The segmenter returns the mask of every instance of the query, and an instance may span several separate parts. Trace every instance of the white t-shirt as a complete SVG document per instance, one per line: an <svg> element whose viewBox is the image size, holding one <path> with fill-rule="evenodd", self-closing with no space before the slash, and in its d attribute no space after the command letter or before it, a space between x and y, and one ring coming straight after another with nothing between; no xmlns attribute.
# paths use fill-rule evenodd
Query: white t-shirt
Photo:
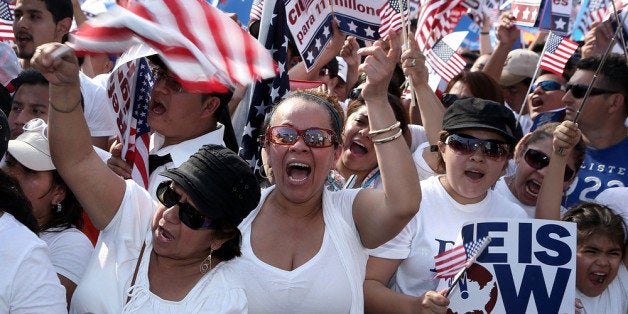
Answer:
<svg viewBox="0 0 628 314"><path fill-rule="evenodd" d="M595 202L605 205L612 209L615 214L621 215L623 219L626 226L628 227L628 187L613 187L615 188L610 188L603 191L595 198Z"/></svg>
<svg viewBox="0 0 628 314"><path fill-rule="evenodd" d="M80 84L81 93L83 97L84 107L84 115L92 137L110 137L116 135L116 126L114 118L113 108L111 106L109 98L105 89L99 85L91 81L93 80L81 72L79 72Z"/></svg>
<svg viewBox="0 0 628 314"><path fill-rule="evenodd" d="M11 214L4 212L0 218L0 313L67 313L65 290L61 284L51 262L46 244L32 232L19 222Z"/></svg>
<svg viewBox="0 0 628 314"><path fill-rule="evenodd" d="M364 267L367 257L365 249L363 256L351 257L352 263L347 266L359 271L359 278L352 278L345 270L342 259L350 257L351 253L339 250L339 245L334 242L332 224L325 220L325 233L321 247L318 253L306 263L291 271L283 270L267 264L256 257L250 244L251 230L251 223L259 212L267 196L274 188L274 186L263 191L259 205L239 227L242 233L242 256L235 261L237 271L240 275L239 280L244 283L249 309L252 313L347 313L358 308L361 313L363 306L363 298L358 306L352 305L352 281L358 281L360 289L359 294L362 295L362 285L364 278ZM350 189L334 192L325 190L324 197L330 197L335 208L327 209L331 214L336 215L345 223L351 226L355 226L352 214L352 203L360 189ZM357 237L357 229L353 228L353 233Z"/></svg>
<svg viewBox="0 0 628 314"><path fill-rule="evenodd" d="M170 179L159 174L168 169L178 167L184 162L188 160L190 156L197 152L204 144L213 144L225 146L223 138L224 134L224 126L218 122L217 129L213 131L192 139L176 144L163 147L165 139L162 135L156 132L151 135L150 148L150 154L162 156L170 154L173 161L158 167L150 174L148 192L154 200L157 200L155 195L158 185L162 182Z"/></svg>
<svg viewBox="0 0 628 314"><path fill-rule="evenodd" d="M416 150L412 152L412 157L414 161L418 174L420 180L424 180L437 175L437 174L427 163L423 156L423 153L426 149L429 153L430 146L430 142L424 142L418 146Z"/></svg>
<svg viewBox="0 0 628 314"><path fill-rule="evenodd" d="M101 231L91 260L73 296L70 309L70 313L120 313L128 311L136 311L142 313L200 313L238 313L246 310L246 299L242 290L230 289L230 284L223 271L228 271L230 267L216 267L201 279L183 300L177 302L164 300L153 294L149 290L147 273L152 242L151 224L157 205L144 189L131 180L127 180L125 194L117 213L107 227ZM146 246L135 284L131 301L125 306L132 279L142 246L146 240Z"/></svg>
<svg viewBox="0 0 628 314"><path fill-rule="evenodd" d="M628 271L622 261L620 263L617 276L605 290L603 293L596 297L588 297L583 294L576 288L576 298L580 299L583 305L583 309L579 309L581 314L601 313L605 314L618 313L628 313Z"/></svg>
<svg viewBox="0 0 628 314"><path fill-rule="evenodd" d="M88 263L94 248L91 242L83 232L75 228L69 228L58 232L53 231L55 230L40 232L40 238L45 241L49 248L51 260L57 273L67 278L77 285Z"/></svg>
<svg viewBox="0 0 628 314"><path fill-rule="evenodd" d="M412 139L412 143L410 148L410 152L412 153L422 144L428 142L428 140L426 132L423 126L419 125L412 124L408 124L408 127L411 134Z"/></svg>
<svg viewBox="0 0 628 314"><path fill-rule="evenodd" d="M506 176L502 176L497 182L495 186L494 191L508 199L510 201L517 204L523 208L527 214L529 219L530 218L534 219L536 216L536 206L532 206L521 203L512 192L508 187L505 181ZM560 216L562 217L567 210L562 206L560 208Z"/></svg>
<svg viewBox="0 0 628 314"><path fill-rule="evenodd" d="M459 204L448 194L439 181L439 176L434 176L426 180L421 181L422 199L419 211L397 237L370 252L372 256L391 259L403 259L389 285L392 289L407 295L418 296L436 288L440 280L434 279L435 271L434 256L454 246L459 237L460 230L465 222L479 218L527 218L525 211L518 205L509 201L492 190L488 190L487 196L478 203L466 205Z"/></svg>

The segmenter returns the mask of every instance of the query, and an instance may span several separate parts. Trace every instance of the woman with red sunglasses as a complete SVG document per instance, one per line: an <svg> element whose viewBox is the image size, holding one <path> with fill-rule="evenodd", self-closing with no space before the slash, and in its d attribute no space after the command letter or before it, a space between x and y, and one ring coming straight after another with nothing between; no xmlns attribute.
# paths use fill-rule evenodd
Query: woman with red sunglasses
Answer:
<svg viewBox="0 0 628 314"><path fill-rule="evenodd" d="M449 302L444 295L444 291L435 292L440 280L435 279L435 256L452 247L458 238L463 223L478 218L527 218L521 207L492 190L496 182L505 171L514 151L514 147L521 135L511 110L497 102L476 98L464 98L456 101L445 111L440 139L437 146L440 174L421 181L421 206L419 211L397 237L371 252L367 267L365 285L365 307L368 312L419 312L424 311L445 312Z"/></svg>
<svg viewBox="0 0 628 314"><path fill-rule="evenodd" d="M264 143L268 163L272 171L274 186L264 189L259 205L240 225L243 236L243 253L236 263L240 279L245 282L249 311L257 313L363 313L363 282L368 248L374 248L394 237L418 210L420 199L419 181L406 143L386 96L387 86L400 53L398 35L391 35L393 42L391 50L385 51L379 42L357 52L366 59L360 68L368 77L362 93L369 115L369 121L384 189L349 189L333 192L324 188L328 173L334 168L341 153L342 121L331 100L323 94L307 91L292 93L281 101L272 112Z"/></svg>
<svg viewBox="0 0 628 314"><path fill-rule="evenodd" d="M245 291L232 283L232 260L239 256L241 234L237 226L259 201L260 189L256 179L247 163L230 150L219 145L205 145L180 166L160 173L172 180L157 187L158 204L144 188L131 180L124 180L108 168L92 148L89 134L80 105L80 87L78 77L78 59L70 52L55 58L55 52L65 48L56 42L37 47L31 64L50 81L50 106L48 132L52 160L61 176L80 201L95 226L101 230L95 251L72 298L70 313L118 313L129 312L152 313L240 313L246 311L247 305Z"/></svg>
<svg viewBox="0 0 628 314"><path fill-rule="evenodd" d="M501 178L496 185L495 190L509 199L513 202L518 203L527 213L530 218L535 218L536 213L537 199L543 182L547 174L547 167L550 162L550 157L552 154L552 145L553 133L559 124L556 122L543 125L531 133L526 134L521 140L517 146L515 153L514 159L516 166L516 170L513 175ZM577 145L572 149L568 157L561 183L561 191L566 191L577 176L577 172L583 162L585 153L585 144L580 140ZM564 207L561 212L565 211Z"/></svg>

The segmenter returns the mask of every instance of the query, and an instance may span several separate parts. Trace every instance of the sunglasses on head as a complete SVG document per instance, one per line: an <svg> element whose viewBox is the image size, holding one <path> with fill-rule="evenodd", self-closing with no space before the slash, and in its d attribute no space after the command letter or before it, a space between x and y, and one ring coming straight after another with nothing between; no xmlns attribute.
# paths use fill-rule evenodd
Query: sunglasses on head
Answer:
<svg viewBox="0 0 628 314"><path fill-rule="evenodd" d="M546 154L540 151L528 147L524 154L524 159L529 166L537 170L543 169L545 167L549 165L550 159ZM572 179L575 173L575 171L568 166L566 166L563 181L566 182Z"/></svg>
<svg viewBox="0 0 628 314"><path fill-rule="evenodd" d="M510 153L510 145L501 141L491 140L483 140L465 135L463 136L459 134L452 134L446 138L445 144L449 146L457 153L461 155L468 155L472 154L480 148L482 148L484 155L491 159L498 160L502 160L508 157Z"/></svg>
<svg viewBox="0 0 628 314"><path fill-rule="evenodd" d="M362 88L355 88L353 89L352 89L349 95L349 98L353 100L357 99L359 98L361 94Z"/></svg>
<svg viewBox="0 0 628 314"><path fill-rule="evenodd" d="M575 98L583 98L585 95L588 88L588 86L587 85L577 84L568 84L570 83L566 84L565 91L567 92L571 90L572 94ZM611 94L616 93L618 92L599 88L592 88L590 92L590 96L592 96L604 94Z"/></svg>
<svg viewBox="0 0 628 314"><path fill-rule="evenodd" d="M549 80L545 81L539 82L538 83L534 83L532 86L532 91L536 90L539 87L545 91L547 91L564 90L561 84L555 81Z"/></svg>
<svg viewBox="0 0 628 314"><path fill-rule="evenodd" d="M331 146L336 144L336 138L332 130L320 128L309 128L305 130L300 130L290 126L273 126L268 129L266 139L270 142L279 145L292 145L297 142L299 137L303 138L306 145L313 148L322 148Z"/></svg>
<svg viewBox="0 0 628 314"><path fill-rule="evenodd" d="M165 206L169 208L178 205L179 209L179 217L180 221L193 230L203 230L215 228L216 226L211 219L201 213L191 205L187 203L183 203L179 202L180 196L171 186L172 181L164 181L158 185L156 193L158 200Z"/></svg>

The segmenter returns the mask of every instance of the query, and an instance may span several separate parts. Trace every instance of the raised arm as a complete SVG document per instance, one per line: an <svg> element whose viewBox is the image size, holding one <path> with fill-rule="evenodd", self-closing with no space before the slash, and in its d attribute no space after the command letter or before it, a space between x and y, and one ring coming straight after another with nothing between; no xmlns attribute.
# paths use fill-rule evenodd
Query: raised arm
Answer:
<svg viewBox="0 0 628 314"><path fill-rule="evenodd" d="M365 62L358 68L368 76L362 92L368 112L370 132L380 132L372 136L384 190L368 189L360 191L353 205L353 214L363 245L369 248L377 247L395 236L417 212L421 197L421 192L417 173L409 149L402 136L400 128L394 128L396 121L392 108L388 103L387 88L395 66L400 56L400 38L396 33L391 36L391 48L386 53L379 42L370 47L360 49L358 53L362 56L366 56Z"/></svg>
<svg viewBox="0 0 628 314"><path fill-rule="evenodd" d="M577 144L581 137L581 133L577 125L571 121L565 121L554 130L553 150L548 167L545 174L537 200L535 218L544 219L560 220L560 210L562 199L562 194L563 182L566 164L574 146Z"/></svg>
<svg viewBox="0 0 628 314"><path fill-rule="evenodd" d="M434 92L428 84L428 71L425 62L425 57L420 51L416 40L413 40L415 34L409 33L409 47L403 51L401 58L403 71L406 76L412 80L412 84L417 100L417 105L412 104L410 108L410 116L415 115L417 110L421 118L422 124L425 129L429 142L433 145L438 142L438 134L442 127L442 122L445 108Z"/></svg>
<svg viewBox="0 0 628 314"><path fill-rule="evenodd" d="M520 35L520 31L514 24L514 17L511 15L503 15L500 20L500 24L497 28L497 43L495 48L482 71L490 76L497 81L500 82L501 73L508 54L511 51L514 44Z"/></svg>
<svg viewBox="0 0 628 314"><path fill-rule="evenodd" d="M57 58L53 58L54 52L70 49L66 46L58 43L50 43L38 47L31 62L32 66L44 75L49 82L50 104L48 134L52 159L59 173L77 197L95 226L99 229L105 228L114 216L122 200L125 189L125 182L107 167L92 148L90 134L80 104L81 99L80 84L78 74L79 69L77 57L69 51Z"/></svg>

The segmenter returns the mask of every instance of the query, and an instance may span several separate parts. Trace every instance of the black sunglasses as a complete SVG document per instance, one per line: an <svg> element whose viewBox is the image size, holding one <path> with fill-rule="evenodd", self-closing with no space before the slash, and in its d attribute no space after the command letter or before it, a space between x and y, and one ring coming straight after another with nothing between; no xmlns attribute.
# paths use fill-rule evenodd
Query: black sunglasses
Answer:
<svg viewBox="0 0 628 314"><path fill-rule="evenodd" d="M482 140L467 135L453 134L446 138L445 144L450 146L455 152L461 155L469 155L481 148L483 153L489 158L497 161L502 160L508 157L510 153L510 144L494 140Z"/></svg>
<svg viewBox="0 0 628 314"><path fill-rule="evenodd" d="M355 88L353 89L352 89L349 95L349 98L353 100L357 99L359 98L361 94L362 88Z"/></svg>
<svg viewBox="0 0 628 314"><path fill-rule="evenodd" d="M322 148L331 146L336 144L336 138L332 130L320 128L311 128L304 130L300 130L290 126L282 125L280 126L274 126L269 128L267 132L266 139L270 142L279 145L292 145L297 142L299 137L303 138L306 145L313 148Z"/></svg>
<svg viewBox="0 0 628 314"><path fill-rule="evenodd" d="M555 81L549 80L545 81L533 84L531 88L532 91L536 90L539 87L545 91L565 90L564 89L561 84Z"/></svg>
<svg viewBox="0 0 628 314"><path fill-rule="evenodd" d="M588 88L588 86L587 85L577 84L568 84L570 83L566 84L565 91L567 92L571 90L572 94L574 97L579 99L584 97ZM592 96L604 94L610 94L617 93L619 92L598 88L592 88L590 94L590 96Z"/></svg>
<svg viewBox="0 0 628 314"><path fill-rule="evenodd" d="M180 196L171 186L172 181L164 181L157 186L156 195L159 201L165 206L169 208L178 205L179 209L179 217L180 221L193 230L200 230L213 229L217 227L213 220L202 214L190 204L179 202Z"/></svg>
<svg viewBox="0 0 628 314"><path fill-rule="evenodd" d="M544 167L548 166L550 162L550 158L544 153L540 151L530 148L528 148L525 152L523 157L527 164L531 167L537 170L543 169ZM572 179L575 173L575 171L568 166L566 166L563 181L566 182Z"/></svg>

